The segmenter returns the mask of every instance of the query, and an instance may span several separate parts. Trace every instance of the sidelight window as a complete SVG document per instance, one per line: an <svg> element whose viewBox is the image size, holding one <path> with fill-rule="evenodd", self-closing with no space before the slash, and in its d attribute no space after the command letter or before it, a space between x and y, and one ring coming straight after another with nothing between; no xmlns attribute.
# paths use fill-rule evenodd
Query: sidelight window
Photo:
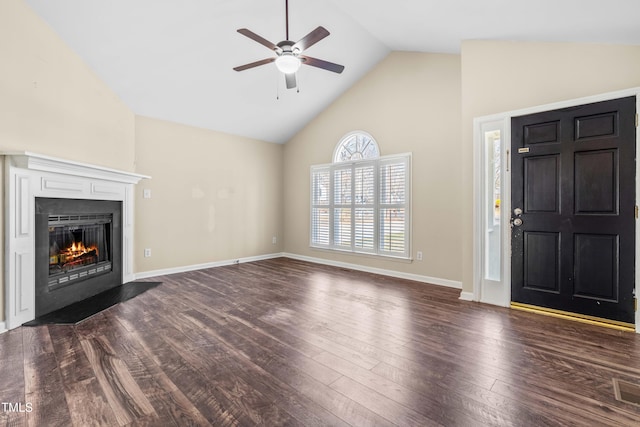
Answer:
<svg viewBox="0 0 640 427"><path fill-rule="evenodd" d="M502 196L501 175L502 163L501 148L502 133L500 123L490 123L484 125L482 130L483 142L483 166L484 172L483 199L484 247L484 262L483 271L485 280L500 281L502 268L501 257L502 250L501 245L501 218Z"/></svg>

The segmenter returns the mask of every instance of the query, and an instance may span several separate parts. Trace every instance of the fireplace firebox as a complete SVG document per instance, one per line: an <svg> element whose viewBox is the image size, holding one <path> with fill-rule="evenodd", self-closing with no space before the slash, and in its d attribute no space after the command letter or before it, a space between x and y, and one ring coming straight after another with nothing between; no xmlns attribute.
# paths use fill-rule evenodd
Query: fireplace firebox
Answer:
<svg viewBox="0 0 640 427"><path fill-rule="evenodd" d="M122 284L121 269L121 202L115 201L69 199L36 198L35 242L36 246L35 272L36 276L36 316L40 316Z"/></svg>
<svg viewBox="0 0 640 427"><path fill-rule="evenodd" d="M49 215L48 221L49 243L49 271L48 286L50 290L64 286L74 281L109 272L111 268L111 228L114 216L110 213L97 214Z"/></svg>

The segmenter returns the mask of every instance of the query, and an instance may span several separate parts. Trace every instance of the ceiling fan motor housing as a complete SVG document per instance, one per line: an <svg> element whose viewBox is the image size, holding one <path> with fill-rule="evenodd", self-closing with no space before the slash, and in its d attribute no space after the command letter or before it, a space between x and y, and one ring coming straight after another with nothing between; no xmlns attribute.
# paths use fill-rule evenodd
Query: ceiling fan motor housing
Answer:
<svg viewBox="0 0 640 427"><path fill-rule="evenodd" d="M278 49L276 49L276 53L279 55L285 54L289 53L297 56L300 52L300 49L296 48L294 48L295 42L294 42L286 40L280 42L276 45Z"/></svg>

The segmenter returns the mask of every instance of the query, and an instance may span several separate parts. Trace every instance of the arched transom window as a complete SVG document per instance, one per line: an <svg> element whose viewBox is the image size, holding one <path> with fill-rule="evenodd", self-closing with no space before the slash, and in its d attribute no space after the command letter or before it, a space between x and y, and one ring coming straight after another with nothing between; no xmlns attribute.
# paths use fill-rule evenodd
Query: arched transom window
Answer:
<svg viewBox="0 0 640 427"><path fill-rule="evenodd" d="M378 158L380 154L377 143L370 134L362 131L354 131L356 132L351 132L343 137L338 144L334 152L334 162L337 163L339 162Z"/></svg>

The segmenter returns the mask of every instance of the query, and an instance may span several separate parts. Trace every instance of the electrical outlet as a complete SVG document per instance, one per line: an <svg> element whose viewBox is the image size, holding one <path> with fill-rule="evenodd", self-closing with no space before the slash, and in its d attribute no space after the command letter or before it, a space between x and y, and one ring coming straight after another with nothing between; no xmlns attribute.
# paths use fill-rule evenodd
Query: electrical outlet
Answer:
<svg viewBox="0 0 640 427"><path fill-rule="evenodd" d="M151 257L151 249L149 248L145 248L144 251L144 257Z"/></svg>
<svg viewBox="0 0 640 427"><path fill-rule="evenodd" d="M416 257L418 261L422 261L423 259L423 255L422 251L417 251Z"/></svg>
<svg viewBox="0 0 640 427"><path fill-rule="evenodd" d="M272 240L272 244L276 245L275 244L277 243L277 239L276 236L273 236Z"/></svg>
<svg viewBox="0 0 640 427"><path fill-rule="evenodd" d="M143 198L146 199L151 199L151 190L149 189L144 189L143 192Z"/></svg>

